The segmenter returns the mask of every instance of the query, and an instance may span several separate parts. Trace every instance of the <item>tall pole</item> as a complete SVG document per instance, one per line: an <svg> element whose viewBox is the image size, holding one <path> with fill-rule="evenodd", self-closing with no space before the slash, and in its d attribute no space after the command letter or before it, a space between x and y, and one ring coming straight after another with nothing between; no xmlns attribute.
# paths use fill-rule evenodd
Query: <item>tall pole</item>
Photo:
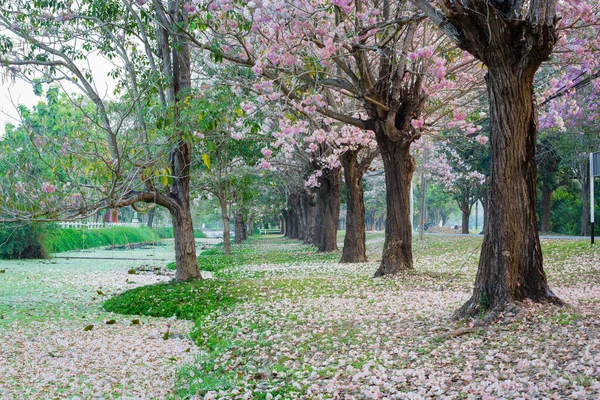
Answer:
<svg viewBox="0 0 600 400"><path fill-rule="evenodd" d="M593 153L590 153L590 169L589 173L590 173L589 179L590 183L590 221L591 233L590 231L591 239L591 244L594 244L594 225L595 221L594 202L594 160Z"/></svg>
<svg viewBox="0 0 600 400"><path fill-rule="evenodd" d="M413 182L411 179L410 194L410 215L411 231L413 231L414 215L414 189Z"/></svg>
<svg viewBox="0 0 600 400"><path fill-rule="evenodd" d="M475 222L476 226L476 230L478 233L478 207L479 201L478 199L475 203L475 208L476 206L475 213L476 218Z"/></svg>
<svg viewBox="0 0 600 400"><path fill-rule="evenodd" d="M424 236L425 211L425 198L426 184L425 173L423 170L421 173L421 184L420 207L420 229L419 236L420 240L423 240Z"/></svg>

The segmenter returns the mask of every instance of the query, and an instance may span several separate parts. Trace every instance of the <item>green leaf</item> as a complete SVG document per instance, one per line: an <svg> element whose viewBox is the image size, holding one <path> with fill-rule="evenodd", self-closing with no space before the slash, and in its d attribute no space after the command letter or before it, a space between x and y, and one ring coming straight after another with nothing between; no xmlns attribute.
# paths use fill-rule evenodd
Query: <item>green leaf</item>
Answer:
<svg viewBox="0 0 600 400"><path fill-rule="evenodd" d="M202 159L207 168L210 169L210 156L208 154L204 153L202 156Z"/></svg>
<svg viewBox="0 0 600 400"><path fill-rule="evenodd" d="M89 325L85 327L84 330L85 331L89 331L93 329L94 325Z"/></svg>

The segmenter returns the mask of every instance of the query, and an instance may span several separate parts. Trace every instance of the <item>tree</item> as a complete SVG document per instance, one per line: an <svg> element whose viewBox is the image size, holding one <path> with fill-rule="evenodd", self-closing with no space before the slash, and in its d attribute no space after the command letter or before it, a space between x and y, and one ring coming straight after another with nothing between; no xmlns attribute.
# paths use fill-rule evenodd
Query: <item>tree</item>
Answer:
<svg viewBox="0 0 600 400"><path fill-rule="evenodd" d="M201 277L197 264L189 195L192 152L188 129L180 121L181 112L192 94L189 49L186 38L182 33L187 21L186 10L181 2L171 0L165 5L157 0L149 4L144 0L133 4L127 0L109 2L89 0L80 2L53 2L1 1L0 26L8 33L1 37L1 59L13 75L31 80L37 85L49 82L69 82L86 95L94 106L94 112L87 119L101 130L104 139L87 156L102 162L109 176L97 184L87 184L88 191L95 194L95 199L84 208L77 206L64 209L59 213L51 213L42 207L27 213L16 213L2 218L9 219L49 219L82 218L99 208L133 206L136 202L155 203L168 209L173 218L177 270L175 279L182 280ZM115 63L115 69L110 73L117 80L116 93L118 101L107 100L95 85L92 71L82 61L98 56L98 52ZM75 99L72 106L82 108L81 102Z"/></svg>
<svg viewBox="0 0 600 400"><path fill-rule="evenodd" d="M472 0L467 4L445 0L439 2L443 12L435 8L426 0L412 0L439 28L462 48L481 61L487 68L486 82L488 90L490 117L490 140L492 157L487 220L473 296L457 311L456 316L470 316L484 312L492 316L510 306L513 302L524 300L561 302L549 288L544 270L537 226L536 205L536 175L535 150L538 126L537 109L533 92L534 75L543 61L548 59L557 40L556 26L557 20L555 0L531 0L525 10L521 2Z"/></svg>
<svg viewBox="0 0 600 400"><path fill-rule="evenodd" d="M193 164L192 172L196 181L193 187L199 190L209 192L218 198L223 225L224 254L230 254L230 225L232 206L237 205L234 215L236 243L241 243L244 216L238 214L243 211L243 204L249 201L253 193L250 189L252 178L260 169L261 161L268 164L261 155L268 158L272 156L270 150L266 149L266 131L261 134L260 115L249 108L244 112L244 106L249 99L233 94L229 87L205 84L202 96L195 100L185 112L184 118L189 119L188 123L198 129L194 134L199 149L198 158Z"/></svg>
<svg viewBox="0 0 600 400"><path fill-rule="evenodd" d="M469 221L473 205L481 198L489 171L489 156L488 136L474 133L466 136L461 132L455 131L445 131L441 136L436 144L436 154L435 161L429 165L430 172L436 181L443 185L445 191L453 197L462 213L462 234L469 234Z"/></svg>
<svg viewBox="0 0 600 400"><path fill-rule="evenodd" d="M420 137L424 123L423 112L427 98L440 96L446 100L436 108L446 107L466 92L461 90L472 85L471 80L460 80L461 70L473 68L474 64L459 57L455 49L448 48L439 34L423 23L424 15L412 13L403 2L386 2L336 1L324 5L321 1L307 1L300 8L293 2L267 3L248 7L243 3L233 3L225 11L207 4L201 11L204 41L197 39L197 45L224 59L251 67L270 92L265 94L265 101L276 99L297 106L309 119L321 114L328 126L334 121L354 126L361 131L373 131L385 166L387 207L386 235L381 264L375 275L393 274L405 269L412 269L412 236L409 211L410 184L415 166L410 151L411 144ZM256 21L269 21L265 25Z"/></svg>

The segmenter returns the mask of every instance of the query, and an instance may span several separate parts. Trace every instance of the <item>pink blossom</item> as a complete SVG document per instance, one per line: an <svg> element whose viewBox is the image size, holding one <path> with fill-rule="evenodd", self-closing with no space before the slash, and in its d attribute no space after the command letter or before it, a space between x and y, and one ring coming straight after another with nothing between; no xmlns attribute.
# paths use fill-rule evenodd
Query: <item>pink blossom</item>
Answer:
<svg viewBox="0 0 600 400"><path fill-rule="evenodd" d="M476 138L477 142L478 142L483 145L485 145L488 141L489 140L488 137L482 135L478 135Z"/></svg>
<svg viewBox="0 0 600 400"><path fill-rule="evenodd" d="M422 128L424 125L424 120L422 119L414 119L411 121L411 125L416 129Z"/></svg>
<svg viewBox="0 0 600 400"><path fill-rule="evenodd" d="M196 5L188 2L189 3L184 3L183 8L186 13L190 14L194 14L197 10Z"/></svg>
<svg viewBox="0 0 600 400"><path fill-rule="evenodd" d="M272 156L272 150L266 147L262 149L261 152L262 153L264 157L269 158Z"/></svg>
<svg viewBox="0 0 600 400"><path fill-rule="evenodd" d="M41 186L41 190L45 193L52 193L56 191L57 189L57 187L47 182L43 182Z"/></svg>
<svg viewBox="0 0 600 400"><path fill-rule="evenodd" d="M458 109L455 109L453 113L454 118L458 121L462 121L466 119L467 115L466 112L462 111Z"/></svg>
<svg viewBox="0 0 600 400"><path fill-rule="evenodd" d="M271 168L271 164L266 160L265 159L261 159L260 161L260 165L262 169L269 169Z"/></svg>

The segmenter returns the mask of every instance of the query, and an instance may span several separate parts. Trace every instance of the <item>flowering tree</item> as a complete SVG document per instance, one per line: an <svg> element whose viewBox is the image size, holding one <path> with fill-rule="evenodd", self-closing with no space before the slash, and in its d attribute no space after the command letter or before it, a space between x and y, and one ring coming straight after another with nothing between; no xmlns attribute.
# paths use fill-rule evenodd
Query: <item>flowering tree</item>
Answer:
<svg viewBox="0 0 600 400"><path fill-rule="evenodd" d="M435 149L435 162L431 163L428 168L433 178L441 184L445 191L453 197L462 213L462 234L469 234L469 220L473 205L481 199L489 167L489 152L487 148L488 137L482 134L478 134L473 137L464 136L462 132L450 131L443 134Z"/></svg>
<svg viewBox="0 0 600 400"><path fill-rule="evenodd" d="M212 52L217 57L251 67L262 89L268 88L263 101L284 101L300 110L310 119L319 114L327 126L337 121L359 128L355 132L373 131L384 162L386 172L387 208L386 240L378 276L412 268L411 227L409 212L409 191L414 165L410 150L410 144L420 137L422 128L428 124L422 113L428 98L439 98L438 109L449 106L472 86L472 79L459 79L461 70L476 66L469 60L463 58L461 52L448 47L442 36L423 21L424 16L413 12L403 2L335 1L324 4L319 1L306 1L300 6L294 2L256 2L212 1L202 6L195 36L197 45Z"/></svg>
<svg viewBox="0 0 600 400"><path fill-rule="evenodd" d="M173 218L177 267L176 279L182 280L201 277L197 264L189 197L190 171L192 148L189 138L191 131L180 120L181 111L191 99L191 77L188 44L181 32L186 23L186 14L182 4L174 0L166 3L156 0L150 4L143 0L134 2L128 0L108 2L91 0L78 2L50 2L4 1L0 2L1 58L11 74L41 83L52 82L68 82L76 87L88 98L90 103L76 97L72 101L73 106L85 111L88 103L93 105L93 111L84 113L85 119L102 137L86 137L86 131L72 132L64 136L65 154L78 153L97 163L83 174L64 178L73 187L81 187L86 173L92 175L91 182L85 182L87 200L57 211L39 202L35 209L19 210L2 218L9 219L59 219L84 217L100 208L134 205L138 202L158 204L168 209ZM112 101L99 90L93 79L93 64L84 62L99 55L114 62L115 68L111 73L117 84L115 93L118 100ZM59 195L58 184L49 180L40 191ZM71 145L71 133L80 135L77 146ZM88 147L82 149L80 142L85 142Z"/></svg>
<svg viewBox="0 0 600 400"><path fill-rule="evenodd" d="M457 316L473 315L482 312L490 312L490 317L503 310L513 302L525 299L560 302L548 286L543 266L537 226L536 205L536 176L535 149L538 126L537 107L533 93L534 76L539 67L550 55L558 39L556 0L532 0L526 3L510 1L471 1L467 3L444 1L436 2L442 9L437 9L427 0L410 0L417 6L451 39L486 65L488 72L486 78L490 102L490 140L492 156L488 213L478 272L472 298L457 312Z"/></svg>

